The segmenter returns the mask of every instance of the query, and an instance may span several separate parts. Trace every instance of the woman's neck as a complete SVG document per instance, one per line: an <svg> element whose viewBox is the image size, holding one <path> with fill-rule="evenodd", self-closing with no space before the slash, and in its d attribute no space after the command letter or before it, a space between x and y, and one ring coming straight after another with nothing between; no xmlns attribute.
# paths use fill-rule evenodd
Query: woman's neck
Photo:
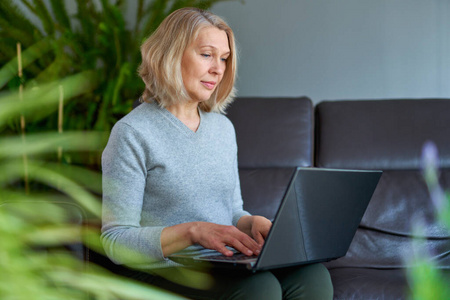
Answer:
<svg viewBox="0 0 450 300"><path fill-rule="evenodd" d="M196 133L200 124L200 116L198 110L198 102L188 102L186 103L172 105L166 108L170 112L183 123L191 130Z"/></svg>

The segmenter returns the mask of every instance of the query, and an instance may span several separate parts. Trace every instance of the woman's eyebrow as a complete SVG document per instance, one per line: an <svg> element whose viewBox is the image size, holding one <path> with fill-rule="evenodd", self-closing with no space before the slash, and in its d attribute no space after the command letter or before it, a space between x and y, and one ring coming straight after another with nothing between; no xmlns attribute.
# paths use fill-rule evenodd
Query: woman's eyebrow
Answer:
<svg viewBox="0 0 450 300"><path fill-rule="evenodd" d="M212 45L203 45L199 47L202 48L211 48L217 51L218 49L218 48ZM228 51L224 53L221 55L225 55L230 54L230 51Z"/></svg>

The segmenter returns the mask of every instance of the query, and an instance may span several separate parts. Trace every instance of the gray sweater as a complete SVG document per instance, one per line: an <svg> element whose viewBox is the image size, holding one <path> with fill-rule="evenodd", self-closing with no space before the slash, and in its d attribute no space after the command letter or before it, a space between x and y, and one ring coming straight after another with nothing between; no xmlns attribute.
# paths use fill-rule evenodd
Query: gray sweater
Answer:
<svg viewBox="0 0 450 300"><path fill-rule="evenodd" d="M248 214L243 208L237 168L237 149L234 129L231 122L221 114L200 112L201 121L197 132L193 132L167 110L159 107L156 103L143 103L115 124L102 157L103 188L102 242L108 256L117 264L125 264L138 268L155 268L177 265L163 256L160 239L164 227L187 222L202 221L234 226L241 217Z"/></svg>

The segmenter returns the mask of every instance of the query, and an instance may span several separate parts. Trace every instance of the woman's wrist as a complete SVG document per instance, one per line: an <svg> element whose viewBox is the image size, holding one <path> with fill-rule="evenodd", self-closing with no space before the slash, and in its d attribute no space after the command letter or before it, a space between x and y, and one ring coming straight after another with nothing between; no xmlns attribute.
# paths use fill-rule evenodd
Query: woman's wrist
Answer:
<svg viewBox="0 0 450 300"><path fill-rule="evenodd" d="M161 245L163 252L164 256L166 256L179 251L196 243L197 231L198 226L199 226L198 222L192 222L188 223L184 223L164 228L161 234Z"/></svg>
<svg viewBox="0 0 450 300"><path fill-rule="evenodd" d="M186 234L187 241L188 239L191 245L197 244L199 241L198 232L201 225L200 222L191 222L189 223L185 223L189 225L188 226Z"/></svg>
<svg viewBox="0 0 450 300"><path fill-rule="evenodd" d="M236 227L243 232L250 236L251 236L251 232L253 221L253 216L249 215L248 215L241 217L238 221Z"/></svg>

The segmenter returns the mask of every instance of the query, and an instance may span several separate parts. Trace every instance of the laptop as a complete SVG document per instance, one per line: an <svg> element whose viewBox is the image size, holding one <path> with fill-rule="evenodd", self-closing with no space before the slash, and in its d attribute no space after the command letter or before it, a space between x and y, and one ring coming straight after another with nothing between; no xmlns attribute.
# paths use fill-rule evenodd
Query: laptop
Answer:
<svg viewBox="0 0 450 300"><path fill-rule="evenodd" d="M181 264L189 266L246 269L254 272L297 265L325 262L345 256L383 171L330 169L318 168L298 168L294 169L288 185L281 200L271 228L259 255L249 257L235 251L235 255L228 257L216 251L205 249L203 251L181 252L169 256L169 259Z"/></svg>

